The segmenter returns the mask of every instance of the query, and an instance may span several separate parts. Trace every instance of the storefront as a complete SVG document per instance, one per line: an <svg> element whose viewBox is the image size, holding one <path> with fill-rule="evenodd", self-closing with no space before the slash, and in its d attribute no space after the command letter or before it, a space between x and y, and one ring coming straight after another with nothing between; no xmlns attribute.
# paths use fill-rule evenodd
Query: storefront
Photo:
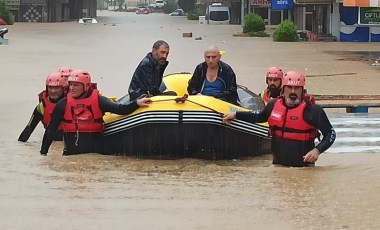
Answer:
<svg viewBox="0 0 380 230"><path fill-rule="evenodd" d="M274 0L272 5L272 0L251 0L250 11L251 12L259 15L263 18L264 22L268 25L277 25L281 23L283 21L287 19L291 19L291 11L293 8L293 1L291 0Z"/></svg>
<svg viewBox="0 0 380 230"><path fill-rule="evenodd" d="M344 0L340 7L340 41L347 42L380 42L380 14L379 1L375 1L363 0L359 1L351 0Z"/></svg>
<svg viewBox="0 0 380 230"><path fill-rule="evenodd" d="M17 1L13 0L12 1L8 0L7 3L10 7L11 11L15 16L15 22L59 22L72 20L76 20L83 17L96 17L96 13L97 1L95 0L21 0Z"/></svg>

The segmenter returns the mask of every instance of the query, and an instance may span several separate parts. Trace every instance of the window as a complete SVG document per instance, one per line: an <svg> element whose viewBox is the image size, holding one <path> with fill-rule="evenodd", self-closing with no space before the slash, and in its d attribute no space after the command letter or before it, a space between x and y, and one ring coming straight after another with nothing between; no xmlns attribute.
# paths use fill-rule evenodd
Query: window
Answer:
<svg viewBox="0 0 380 230"><path fill-rule="evenodd" d="M229 20L229 16L227 11L211 11L210 14L210 20L215 21L224 21Z"/></svg>

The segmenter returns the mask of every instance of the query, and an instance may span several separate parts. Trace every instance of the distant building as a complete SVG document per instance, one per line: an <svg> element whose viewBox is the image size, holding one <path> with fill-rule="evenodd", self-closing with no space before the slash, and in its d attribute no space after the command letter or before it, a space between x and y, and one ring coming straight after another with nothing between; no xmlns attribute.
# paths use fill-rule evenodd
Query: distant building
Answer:
<svg viewBox="0 0 380 230"><path fill-rule="evenodd" d="M5 0L6 3L15 17L15 22L60 22L65 21L76 20L83 17L96 17L97 0Z"/></svg>

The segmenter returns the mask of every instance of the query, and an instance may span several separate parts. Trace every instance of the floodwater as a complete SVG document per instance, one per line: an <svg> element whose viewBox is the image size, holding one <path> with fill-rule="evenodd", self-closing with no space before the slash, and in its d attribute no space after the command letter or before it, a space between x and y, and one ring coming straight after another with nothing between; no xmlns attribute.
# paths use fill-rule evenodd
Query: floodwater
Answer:
<svg viewBox="0 0 380 230"><path fill-rule="evenodd" d="M150 160L89 154L65 157L61 155L63 144L57 141L51 146L48 156L40 156L39 152L43 131L40 125L26 144L17 142L18 136L26 124L37 102L37 93L43 89L45 76L63 66L88 70L104 95L121 97L125 94L132 74L138 63L157 39L167 40L171 46L167 73L186 71L192 72L196 64L202 61L202 50L212 43L227 51L223 59L233 67L238 77L238 83L245 85L257 92L265 88L264 73L269 66L280 65L286 70L297 69L318 77L308 79L307 86L310 93L323 94L376 94L378 90L377 80L380 73L365 62L351 61L338 61L339 57L325 52L333 50L370 51L376 48L375 44L351 43L274 43L268 38L236 38L231 35L242 30L239 26L218 26L198 25L196 21L188 21L182 17L172 17L160 14L138 15L131 13L114 13L102 11L97 25L81 25L74 22L47 24L19 23L9 27L9 46L0 46L0 78L2 82L0 121L0 229L229 229L379 229L380 177L379 171L380 157L379 128L380 116L377 112L366 115L355 115L332 111L327 113L337 130L337 140L333 147L321 156L314 168L289 168L272 166L270 155L244 160L214 162L194 159L166 160ZM182 38L183 32L193 32L193 38Z"/></svg>

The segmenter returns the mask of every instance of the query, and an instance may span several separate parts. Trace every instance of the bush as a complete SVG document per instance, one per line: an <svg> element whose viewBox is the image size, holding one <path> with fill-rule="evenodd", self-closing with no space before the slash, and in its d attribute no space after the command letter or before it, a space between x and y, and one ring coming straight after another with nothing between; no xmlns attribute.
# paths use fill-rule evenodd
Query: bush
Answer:
<svg viewBox="0 0 380 230"><path fill-rule="evenodd" d="M197 12L189 12L187 15L188 20L199 20L199 16L202 15Z"/></svg>
<svg viewBox="0 0 380 230"><path fill-rule="evenodd" d="M14 17L11 13L6 4L4 1L0 0L0 18L1 18L6 21L9 25L12 25L14 22Z"/></svg>
<svg viewBox="0 0 380 230"><path fill-rule="evenodd" d="M295 24L291 21L287 20L284 20L277 28L274 33L273 38L274 41L281 42L293 42L297 41L297 28Z"/></svg>
<svg viewBox="0 0 380 230"><path fill-rule="evenodd" d="M251 32L254 32L265 31L265 24L263 20L260 15L249 13L251 14L247 14L244 18L243 33L247 34Z"/></svg>

